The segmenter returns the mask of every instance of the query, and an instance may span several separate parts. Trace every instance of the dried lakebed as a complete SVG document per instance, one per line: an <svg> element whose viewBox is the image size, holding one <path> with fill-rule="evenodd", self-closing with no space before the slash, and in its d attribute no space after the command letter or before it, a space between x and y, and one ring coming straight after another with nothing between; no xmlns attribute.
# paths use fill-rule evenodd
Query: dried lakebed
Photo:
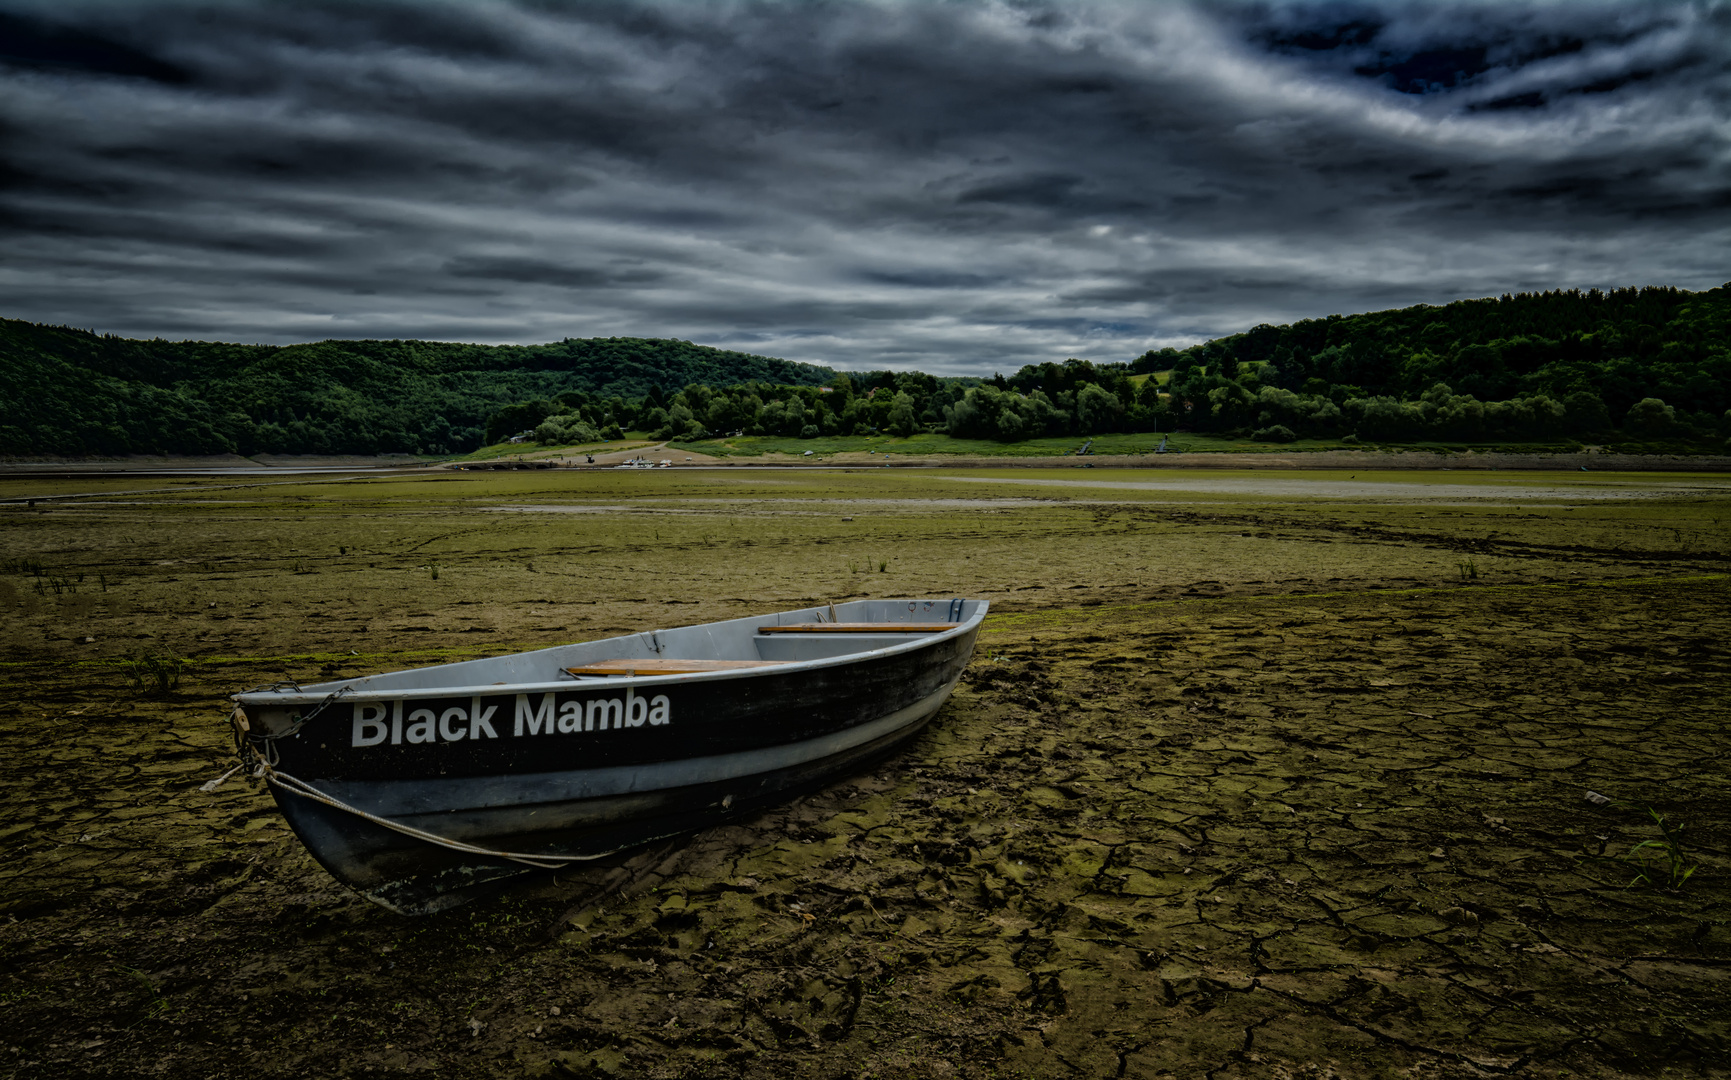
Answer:
<svg viewBox="0 0 1731 1080"><path fill-rule="evenodd" d="M250 503L202 503L196 485L152 505L109 505L98 495L50 513L0 513L0 602L8 605L0 716L5 889L0 894L0 1071L15 1077L162 1076L1400 1076L1723 1075L1731 962L1725 702L1731 699L1731 582L1719 524L1731 507L1703 498L1599 502L1570 512L1437 511L1435 505L1322 508L1264 497L1137 507L1171 492L1078 491L1051 505L955 507L958 485L943 477L826 477L791 490L738 477L385 482L269 489ZM761 817L430 919L405 920L355 900L317 869L252 783L198 790L224 767L221 694L273 678L358 672L764 609L808 597L933 591L991 595L995 611L965 685L920 741L884 765ZM1630 847L1658 836L1645 806L1680 824L1695 876L1679 889L1628 888ZM804 498L836 516L641 515L639 509L696 507L722 496ZM168 647L191 660L179 688L161 697L127 689L125 657ZM587 502L628 512L500 516L490 507Z"/></svg>
<svg viewBox="0 0 1731 1080"><path fill-rule="evenodd" d="M1195 495L1250 496L1282 500L1337 499L1404 503L1422 499L1462 503L1493 501L1517 505L1530 502L1731 497L1731 478L1704 476L1649 478L1637 487L1620 477L1586 479L1548 486L1533 485L1524 475L1507 475L1490 484L1481 474L1468 483L1451 483L1432 472L1423 483L1385 473L1367 473L1365 479L1313 476L1300 479L1263 475L1248 477L1215 476L1163 477L1156 479L1122 480L1104 478L1057 479L1023 476L955 477L958 482L1041 486L1077 489L1127 490Z"/></svg>

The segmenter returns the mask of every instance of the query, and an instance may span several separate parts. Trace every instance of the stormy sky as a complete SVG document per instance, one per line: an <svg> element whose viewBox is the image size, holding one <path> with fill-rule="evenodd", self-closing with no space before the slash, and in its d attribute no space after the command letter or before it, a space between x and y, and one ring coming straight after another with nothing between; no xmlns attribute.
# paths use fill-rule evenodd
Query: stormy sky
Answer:
<svg viewBox="0 0 1731 1080"><path fill-rule="evenodd" d="M1272 322L1524 290L1638 284L1713 288L1731 275L1731 6L1724 3L1467 3L783 2L104 2L0 0L0 315L133 336L279 342L372 336L522 343L590 336L670 337L859 370L881 366L975 375L1073 355L1106 362Z"/></svg>

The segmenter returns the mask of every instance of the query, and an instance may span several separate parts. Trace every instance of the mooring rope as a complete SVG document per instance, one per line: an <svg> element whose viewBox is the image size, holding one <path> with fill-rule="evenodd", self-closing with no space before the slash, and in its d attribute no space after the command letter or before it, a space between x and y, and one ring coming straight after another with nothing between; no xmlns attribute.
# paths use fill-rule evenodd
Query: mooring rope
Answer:
<svg viewBox="0 0 1731 1080"><path fill-rule="evenodd" d="M260 758L258 775L282 790L327 805L401 834L461 853L505 860L541 869L558 869L571 863L593 861L624 851L624 846L600 853L585 855L535 855L495 850L451 839L371 813L348 804L295 777L277 770Z"/></svg>
<svg viewBox="0 0 1731 1080"><path fill-rule="evenodd" d="M217 778L207 781L198 788L201 793L212 793L237 772L245 767L245 762L236 765Z"/></svg>
<svg viewBox="0 0 1731 1080"><path fill-rule="evenodd" d="M589 855L535 855L490 849L441 836L361 809L344 802L304 781L275 769L280 759L275 744L277 740L296 734L311 720L353 688L345 685L324 698L308 713L296 716L288 729L278 733L254 732L240 703L231 710L230 719L241 764L200 787L201 792L212 792L232 775L249 764L253 766L251 775L292 794L318 802L415 839L461 853L514 862L540 869L558 869L571 864L598 860L625 850L628 845ZM297 684L289 682L256 689L301 689Z"/></svg>

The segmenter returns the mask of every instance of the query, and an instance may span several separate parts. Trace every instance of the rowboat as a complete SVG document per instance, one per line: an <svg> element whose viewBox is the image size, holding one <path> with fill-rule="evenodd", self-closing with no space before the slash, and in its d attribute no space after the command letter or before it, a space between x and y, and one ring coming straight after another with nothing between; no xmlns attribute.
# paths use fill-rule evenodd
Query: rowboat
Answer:
<svg viewBox="0 0 1731 1080"><path fill-rule="evenodd" d="M860 769L918 733L947 699L971 656L987 602L954 600L862 600L310 685L279 684L234 694L232 718L242 759L267 783L289 826L328 872L365 897L402 914L430 913L463 903L512 876L573 866L745 815Z"/></svg>

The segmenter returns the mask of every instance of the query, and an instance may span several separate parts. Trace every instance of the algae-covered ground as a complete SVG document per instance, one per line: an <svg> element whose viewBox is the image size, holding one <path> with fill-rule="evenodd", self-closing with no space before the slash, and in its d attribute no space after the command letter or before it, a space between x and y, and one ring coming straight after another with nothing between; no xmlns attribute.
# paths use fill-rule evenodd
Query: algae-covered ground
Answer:
<svg viewBox="0 0 1731 1080"><path fill-rule="evenodd" d="M0 480L0 497L78 496L0 507L0 928L0 1076L1381 1077L1726 1075L1731 1054L1731 802L1726 773L1731 672L1731 480L1659 474L1085 474L873 471L465 474L257 481ZM282 826L268 795L243 777L200 790L229 766L223 695L257 683L347 675L859 596L986 596L994 607L965 684L917 742L884 764L765 815L589 871L538 879L455 912L408 920L357 900L329 879ZM1680 887L1664 861L1655 813L1679 833Z"/></svg>

